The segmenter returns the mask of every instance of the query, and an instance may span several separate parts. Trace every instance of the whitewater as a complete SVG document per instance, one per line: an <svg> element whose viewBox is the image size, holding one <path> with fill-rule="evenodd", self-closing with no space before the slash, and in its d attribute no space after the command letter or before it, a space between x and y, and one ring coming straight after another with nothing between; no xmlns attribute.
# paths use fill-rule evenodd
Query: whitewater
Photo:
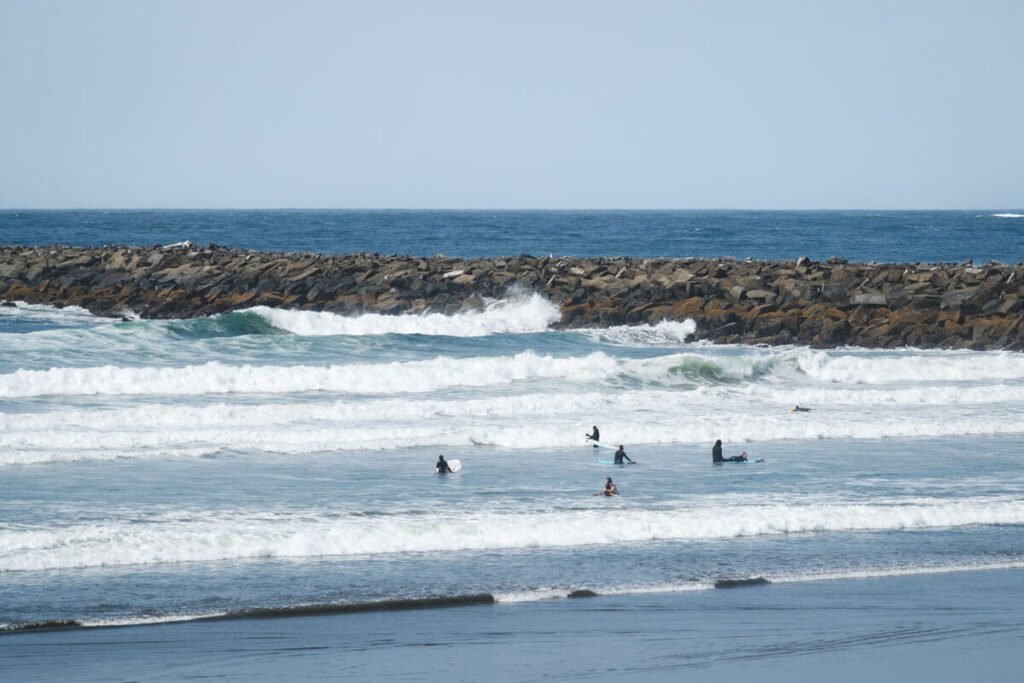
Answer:
<svg viewBox="0 0 1024 683"><path fill-rule="evenodd" d="M724 581L800 582L1024 568L1024 479L1019 460L1024 442L1024 355L1001 352L721 346L692 342L693 321L601 329L554 330L559 309L537 294L523 292L456 315L353 316L259 307L196 320L100 319L83 310L27 305L0 307L0 469L7 484L0 503L0 623L7 631L66 619L83 626L132 625L243 615L252 610L296 610L483 595L514 605L587 594L622 595L714 589ZM595 424L605 444L623 444L637 466L610 467L584 437ZM712 467L710 451L718 438L731 456L744 451L763 462ZM462 460L463 471L443 478L432 473L437 454ZM612 475L622 496L593 496Z"/></svg>

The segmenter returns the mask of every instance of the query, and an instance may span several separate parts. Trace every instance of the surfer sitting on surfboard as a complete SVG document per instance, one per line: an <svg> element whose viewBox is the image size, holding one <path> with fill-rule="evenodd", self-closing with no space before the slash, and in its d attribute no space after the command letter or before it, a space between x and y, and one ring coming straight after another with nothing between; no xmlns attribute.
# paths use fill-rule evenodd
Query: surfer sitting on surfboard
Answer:
<svg viewBox="0 0 1024 683"><path fill-rule="evenodd" d="M593 447L597 448L599 444L595 443L600 441L600 434L597 426L595 424L592 428L592 433L586 435L586 438L595 442Z"/></svg>
<svg viewBox="0 0 1024 683"><path fill-rule="evenodd" d="M627 456L624 450L624 446L620 444L617 450L614 455L614 464L624 464L624 459L630 463L635 462Z"/></svg>
<svg viewBox="0 0 1024 683"><path fill-rule="evenodd" d="M435 467L437 474L443 474L452 473L452 471L448 464L445 460L443 455L439 455L439 457Z"/></svg>
<svg viewBox="0 0 1024 683"><path fill-rule="evenodd" d="M724 458L722 452L722 443L719 438L714 444L712 453L713 455L713 463L734 462L742 462L747 461L747 456L745 451L739 456L735 456L728 458Z"/></svg>
<svg viewBox="0 0 1024 683"><path fill-rule="evenodd" d="M603 490L593 494L594 495L615 496L619 495L616 486L613 482L611 477L607 477Z"/></svg>

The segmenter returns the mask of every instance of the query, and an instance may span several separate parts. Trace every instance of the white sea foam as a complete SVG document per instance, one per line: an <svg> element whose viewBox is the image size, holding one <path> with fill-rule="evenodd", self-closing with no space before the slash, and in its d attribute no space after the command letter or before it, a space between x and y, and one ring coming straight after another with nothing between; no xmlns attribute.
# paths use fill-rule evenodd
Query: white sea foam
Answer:
<svg viewBox="0 0 1024 683"><path fill-rule="evenodd" d="M447 552L605 545L650 541L689 541L800 533L944 528L996 524L1024 524L1024 501L1013 499L923 500L907 504L787 503L735 506L727 517L705 507L629 511L630 524L608 523L622 514L620 508L528 513L475 512L432 514L398 514L376 517L329 516L317 513L205 512L170 514L143 519L55 526L46 528L0 527L0 571L10 571L259 558L350 556L419 552Z"/></svg>
<svg viewBox="0 0 1024 683"><path fill-rule="evenodd" d="M998 562L969 562L938 565L931 565L900 567L882 567L850 569L826 572L814 571L778 575L769 577L772 583L801 583L817 581L861 579L937 574L958 573L968 571L987 571L1024 568L1024 560L1007 560Z"/></svg>
<svg viewBox="0 0 1024 683"><path fill-rule="evenodd" d="M530 379L556 378L568 381L597 381L618 371L619 361L603 353L593 353L583 357L559 358L527 351L511 356L461 358L439 357L428 360L377 364L269 366L231 365L215 362L177 368L155 367L130 367L54 368L47 370L21 370L0 376L0 397L18 397L60 395L189 395L243 393L265 393L270 394L319 391L359 394L411 393L434 391L457 386L497 386Z"/></svg>
<svg viewBox="0 0 1024 683"><path fill-rule="evenodd" d="M671 321L665 320L653 325L616 326L604 329L593 329L589 328L576 330L573 332L583 334L601 343L632 347L674 347L685 343L687 338L693 335L696 329L696 323L691 318L684 321Z"/></svg>
<svg viewBox="0 0 1024 683"><path fill-rule="evenodd" d="M18 397L64 395L188 395L243 393L273 394L324 391L352 394L420 393L456 387L499 387L522 381L554 379L570 382L599 382L619 378L626 380L692 387L700 382L720 379L733 381L747 379L761 370L759 360L741 357L713 359L694 354L674 354L652 358L618 359L600 351L573 357L557 357L526 350L513 356L480 356L464 358L441 356L429 360L320 366L302 365L228 365L217 361L182 367L125 367L111 366L80 368L59 367L46 370L20 370L0 376L0 397Z"/></svg>
<svg viewBox="0 0 1024 683"><path fill-rule="evenodd" d="M561 317L561 311L538 293L491 302L484 310L463 312L451 315L436 313L397 315L365 314L353 316L345 316L332 313L269 308L263 306L246 309L264 318L275 327L302 336L402 334L439 335L462 337L475 337L508 333L535 333L544 331Z"/></svg>
<svg viewBox="0 0 1024 683"><path fill-rule="evenodd" d="M904 387L844 386L814 385L781 387L773 384L752 384L742 389L742 393L777 405L789 407L798 404L831 410L850 406L879 407L890 409L895 407L996 405L1021 402L1024 398L1024 387L1018 382L1006 383L966 386L960 383L931 385L920 384Z"/></svg>
<svg viewBox="0 0 1024 683"><path fill-rule="evenodd" d="M797 361L799 368L810 377L816 380L846 384L885 384L923 382L968 382L1024 379L1024 354L1009 352L988 352L950 351L936 352L906 351L884 356L866 353L810 352L798 353Z"/></svg>

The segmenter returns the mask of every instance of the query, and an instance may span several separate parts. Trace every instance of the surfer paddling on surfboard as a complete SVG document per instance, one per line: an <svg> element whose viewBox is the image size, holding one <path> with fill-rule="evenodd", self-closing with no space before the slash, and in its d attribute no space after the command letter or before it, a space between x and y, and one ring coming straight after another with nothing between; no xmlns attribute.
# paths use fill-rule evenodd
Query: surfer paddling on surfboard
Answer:
<svg viewBox="0 0 1024 683"><path fill-rule="evenodd" d="M585 435L587 439L595 442L592 447L596 448L600 446L598 443L600 439L600 433L598 428L595 424L592 428L592 433Z"/></svg>

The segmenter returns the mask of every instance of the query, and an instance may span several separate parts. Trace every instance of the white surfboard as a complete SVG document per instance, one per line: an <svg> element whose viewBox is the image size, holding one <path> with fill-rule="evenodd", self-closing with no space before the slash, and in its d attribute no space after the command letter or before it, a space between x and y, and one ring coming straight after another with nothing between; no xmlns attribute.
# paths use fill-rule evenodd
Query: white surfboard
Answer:
<svg viewBox="0 0 1024 683"><path fill-rule="evenodd" d="M453 460L447 460L450 469L453 473L457 472L461 469L462 465L460 460L457 459Z"/></svg>

